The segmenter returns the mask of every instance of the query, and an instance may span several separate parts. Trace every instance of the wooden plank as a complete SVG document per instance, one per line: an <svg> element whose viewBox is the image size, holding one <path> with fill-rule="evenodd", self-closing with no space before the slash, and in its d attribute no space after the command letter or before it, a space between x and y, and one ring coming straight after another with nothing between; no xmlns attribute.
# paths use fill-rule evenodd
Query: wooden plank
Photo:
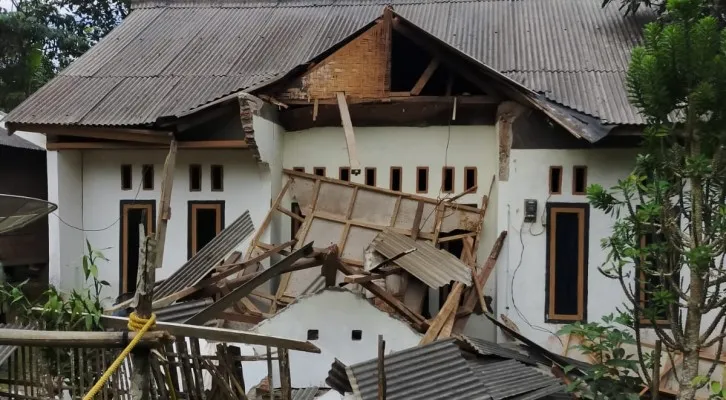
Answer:
<svg viewBox="0 0 726 400"><path fill-rule="evenodd" d="M344 282L349 283L354 283L358 284L368 282L375 280L382 279L390 275L401 271L401 267L394 267L382 273L367 275L360 275L362 274L345 276L344 278Z"/></svg>
<svg viewBox="0 0 726 400"><path fill-rule="evenodd" d="M475 232L468 232L470 233L459 234L451 236L444 237L438 239L438 243L442 243L461 239L470 238L475 236L478 234Z"/></svg>
<svg viewBox="0 0 726 400"><path fill-rule="evenodd" d="M31 124L19 126L19 129L42 133L51 136L68 136L119 141L126 142L133 142L169 145L173 140L173 133L169 131L158 131L143 129L109 128L96 127L90 128L76 127L63 127L43 125L35 125Z"/></svg>
<svg viewBox="0 0 726 400"><path fill-rule="evenodd" d="M294 213L286 208L278 205L277 210L279 211L293 219L294 219L300 222L304 222L304 218L298 214Z"/></svg>
<svg viewBox="0 0 726 400"><path fill-rule="evenodd" d="M424 336L419 343L419 346L428 344L436 340L445 324L449 318L449 314L456 311L456 306L458 305L464 285L457 281L443 306L437 315L431 323L429 328Z"/></svg>
<svg viewBox="0 0 726 400"><path fill-rule="evenodd" d="M96 332L74 331L48 331L13 329L0 329L0 345L19 346L50 347L87 348L97 347L102 348L124 348L137 334L133 332ZM138 346L146 347L158 345L173 338L169 333L161 330L146 333L140 341Z"/></svg>
<svg viewBox="0 0 726 400"><path fill-rule="evenodd" d="M311 242L291 254L268 269L261 272L252 279L211 305L190 318L185 322L188 324L203 324L234 304L236 302L250 293L256 288L273 277L285 272L299 259L312 253L312 249L313 242Z"/></svg>
<svg viewBox="0 0 726 400"><path fill-rule="evenodd" d="M288 247L294 246L297 241L293 240L277 246L272 249L241 263L225 265L231 268L204 280L191 287L182 290L178 292L158 300L153 303L153 308L162 308L171 304L175 301L179 300L232 275L242 271L248 267L271 256Z"/></svg>
<svg viewBox="0 0 726 400"><path fill-rule="evenodd" d="M201 352L200 350L199 339L194 337L189 337L190 345L190 350L189 354L191 357L191 361L193 369L193 373L195 385L195 393L198 398L204 399L204 387L202 375L202 370L200 364Z"/></svg>
<svg viewBox="0 0 726 400"><path fill-rule="evenodd" d="M272 216L277 209L285 195L291 184L293 180L288 179L271 205L269 212L266 215L260 227L254 234L250 242L245 258L248 259L251 257L252 251L256 248L257 244L267 228L271 222Z"/></svg>
<svg viewBox="0 0 726 400"><path fill-rule="evenodd" d="M351 168L351 174L356 175L360 174L361 167L357 155L357 151L354 131L344 92L336 92L336 97L345 134L346 141L349 159L349 163Z"/></svg>
<svg viewBox="0 0 726 400"><path fill-rule="evenodd" d="M288 350L283 348L278 348L278 354L280 374L281 388L282 396L282 400L292 400L292 389L290 371L290 363ZM272 391L273 387L272 383L270 383L270 390Z"/></svg>
<svg viewBox="0 0 726 400"><path fill-rule="evenodd" d="M273 389L273 372L271 347L267 345L266 349L267 363L267 377L269 392L269 399L272 400L274 399L273 392L272 387Z"/></svg>
<svg viewBox="0 0 726 400"><path fill-rule="evenodd" d="M385 370L385 340L383 339L383 335L378 335L378 343L377 366L378 390L378 400L385 400L387 393L387 388Z"/></svg>
<svg viewBox="0 0 726 400"><path fill-rule="evenodd" d="M365 282L360 284L366 289L395 309L399 314L410 322L414 327L416 329L423 332L428 328L428 324L424 317L412 311L408 307L385 290L372 282ZM346 275L352 275L357 274L355 270L338 259L336 262L339 270Z"/></svg>
<svg viewBox="0 0 726 400"><path fill-rule="evenodd" d="M414 241L418 238L420 231L420 226L424 208L424 203L419 200L415 214L411 233L411 237Z"/></svg>
<svg viewBox="0 0 726 400"><path fill-rule="evenodd" d="M451 336L456 318L456 312L458 308L458 300L454 308L449 314L438 336L438 339L449 338Z"/></svg>
<svg viewBox="0 0 726 400"><path fill-rule="evenodd" d="M503 246L504 241L507 235L507 231L502 231L494 244L490 254L484 265L476 276L476 284L483 288L485 285L497 261L499 255ZM465 298L464 302L458 313L459 316L471 314L473 312L477 302L477 296L476 291L470 291Z"/></svg>
<svg viewBox="0 0 726 400"><path fill-rule="evenodd" d="M337 267L335 261L337 257L333 252L327 254L321 268L321 273L325 280L325 287L331 287L335 286L336 282L337 272Z"/></svg>
<svg viewBox="0 0 726 400"><path fill-rule="evenodd" d="M116 141L114 142L47 142L46 147L47 151L70 150L83 150L87 149L106 150L124 150L129 149L134 150L145 149L168 149L168 145L164 144ZM178 149L245 149L249 148L249 144L244 140L211 140L207 141L190 141L178 142Z"/></svg>
<svg viewBox="0 0 726 400"><path fill-rule="evenodd" d="M439 66L440 62L439 58L434 58L429 64L417 81L413 88L411 90L411 95L418 96L421 92Z"/></svg>

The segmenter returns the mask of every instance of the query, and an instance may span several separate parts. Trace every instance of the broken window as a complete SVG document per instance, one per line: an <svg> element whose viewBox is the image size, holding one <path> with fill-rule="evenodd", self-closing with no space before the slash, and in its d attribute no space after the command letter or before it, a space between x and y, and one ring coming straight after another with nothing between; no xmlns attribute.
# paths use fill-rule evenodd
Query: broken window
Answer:
<svg viewBox="0 0 726 400"><path fill-rule="evenodd" d="M402 167L391 167L390 174L390 189L394 191L402 191Z"/></svg>
<svg viewBox="0 0 726 400"><path fill-rule="evenodd" d="M307 332L307 340L318 340L319 336L319 331L316 329L309 329Z"/></svg>
<svg viewBox="0 0 726 400"><path fill-rule="evenodd" d="M202 181L202 169L201 165L196 164L192 164L189 168L189 191L201 191Z"/></svg>
<svg viewBox="0 0 726 400"><path fill-rule="evenodd" d="M223 165L212 165L210 169L211 181L211 191L223 191Z"/></svg>
<svg viewBox="0 0 726 400"><path fill-rule="evenodd" d="M362 340L362 330L352 330L351 335L351 339L354 341L358 341Z"/></svg>
<svg viewBox="0 0 726 400"><path fill-rule="evenodd" d="M188 258L190 258L200 250L215 237L223 229L224 219L224 201L189 201L188 241L189 246L188 251Z"/></svg>
<svg viewBox="0 0 726 400"><path fill-rule="evenodd" d="M416 185L416 189L417 193L428 193L428 184L429 176L428 171L429 173L428 167L417 167Z"/></svg>
<svg viewBox="0 0 726 400"><path fill-rule="evenodd" d="M465 167L464 191L469 190L477 185L477 168L475 167Z"/></svg>
<svg viewBox="0 0 726 400"><path fill-rule="evenodd" d="M573 195L586 195L587 179L587 166L573 166Z"/></svg>
<svg viewBox="0 0 726 400"><path fill-rule="evenodd" d="M123 164L125 165L121 165L121 190L132 190L132 166L127 164Z"/></svg>
<svg viewBox="0 0 726 400"><path fill-rule="evenodd" d="M455 175L454 174L454 167L443 167L442 172L442 185L441 190L445 193L449 193L453 192L455 187L454 182Z"/></svg>
<svg viewBox="0 0 726 400"><path fill-rule="evenodd" d="M365 169L365 184L369 186L376 186L376 168L372 167L368 167L366 168Z"/></svg>
<svg viewBox="0 0 726 400"><path fill-rule="evenodd" d="M326 168L324 167L314 167L313 170L315 175L320 176L326 176Z"/></svg>
<svg viewBox="0 0 726 400"><path fill-rule="evenodd" d="M560 321L579 321L585 319L586 291L588 215L589 205L585 204L552 204L548 205L547 248L547 278L548 282L547 293L547 318L549 322Z"/></svg>
<svg viewBox="0 0 726 400"><path fill-rule="evenodd" d="M155 201L151 200L121 200L120 234L121 238L121 252L120 256L121 260L121 289L120 293L125 293L135 290L137 276L139 257L139 247L141 240L139 226L142 222L144 226L144 233L148 235L153 232L153 226L155 218Z"/></svg>
<svg viewBox="0 0 726 400"><path fill-rule="evenodd" d="M348 167L340 167L339 170L339 179L345 181L350 181L350 168Z"/></svg>
<svg viewBox="0 0 726 400"><path fill-rule="evenodd" d="M550 166L549 173L549 194L561 194L562 176L562 166Z"/></svg>
<svg viewBox="0 0 726 400"><path fill-rule="evenodd" d="M145 190L154 190L154 166L150 164L143 164L142 167L142 188Z"/></svg>

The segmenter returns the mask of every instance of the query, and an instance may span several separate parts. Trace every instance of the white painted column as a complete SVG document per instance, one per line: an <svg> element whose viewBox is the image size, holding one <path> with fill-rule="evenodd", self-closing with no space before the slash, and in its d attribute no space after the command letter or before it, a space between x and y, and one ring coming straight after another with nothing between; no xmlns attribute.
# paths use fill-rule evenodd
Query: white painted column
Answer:
<svg viewBox="0 0 726 400"><path fill-rule="evenodd" d="M82 153L78 151L48 151L47 159L48 200L59 206L54 215L49 216L49 283L64 291L77 287L81 282L81 276L79 268L84 250L84 233L77 228L83 228L82 209Z"/></svg>

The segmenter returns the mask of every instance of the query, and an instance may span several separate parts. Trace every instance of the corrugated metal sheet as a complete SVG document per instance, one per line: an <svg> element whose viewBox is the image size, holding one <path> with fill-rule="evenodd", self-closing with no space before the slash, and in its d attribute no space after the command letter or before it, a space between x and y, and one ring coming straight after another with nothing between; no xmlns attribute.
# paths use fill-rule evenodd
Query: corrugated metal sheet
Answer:
<svg viewBox="0 0 726 400"><path fill-rule="evenodd" d="M288 72L293 67L303 64L373 21L388 2L364 0L195 1L152 1L142 1L120 26L10 114L11 122L52 124L109 125L149 124L161 116L177 115L231 93L252 87ZM654 18L650 11L641 11L634 17L623 17L617 7L601 8L598 1L566 0L495 0L461 1L429 0L416 2L392 0L395 12L467 55L544 94L550 100L613 124L641 124L645 122L628 102L624 81L632 48L641 41L641 27Z"/></svg>
<svg viewBox="0 0 726 400"><path fill-rule="evenodd" d="M23 149L44 151L44 149L24 139L17 135L9 135L6 129L2 125L0 122L0 147L9 147ZM4 117L4 113L0 112L0 121Z"/></svg>
<svg viewBox="0 0 726 400"><path fill-rule="evenodd" d="M472 347L476 352L478 354L482 356L494 356L508 359L512 359L520 361L524 363L533 365L536 364L535 360L526 355L514 349L506 348L499 344L485 340L468 336L462 336L463 341Z"/></svg>
<svg viewBox="0 0 726 400"><path fill-rule="evenodd" d="M210 297L205 299L177 303L154 311L159 321L168 322L182 323L214 302Z"/></svg>
<svg viewBox="0 0 726 400"><path fill-rule="evenodd" d="M491 399L480 379L471 369L453 340L438 341L425 346L416 347L387 355L384 360L387 388L386 398L390 400L434 400L438 399L457 400ZM377 370L377 358L345 368L355 394L363 400L377 400L378 381Z"/></svg>
<svg viewBox="0 0 726 400"><path fill-rule="evenodd" d="M468 360L470 366L474 372L478 374L487 390L494 400L502 400L529 393L546 387L555 386L560 390L564 388L560 381L539 371L534 367L527 366L515 360L495 361L484 359ZM542 395L544 398L547 394Z"/></svg>
<svg viewBox="0 0 726 400"><path fill-rule="evenodd" d="M376 251L388 259L413 248L417 250L398 258L393 262L434 289L448 284L452 281L458 281L468 286L472 285L471 276L471 269L450 253L436 248L428 242L421 241L417 242L407 236L389 230L385 230L378 234L371 244Z"/></svg>
<svg viewBox="0 0 726 400"><path fill-rule="evenodd" d="M346 370L346 366L341 362L339 360L335 359L328 373L328 377L326 378L325 383L333 389L342 394L348 393L352 393L352 388L349 381Z"/></svg>
<svg viewBox="0 0 726 400"><path fill-rule="evenodd" d="M4 345L0 347L0 366L4 365L5 363L17 348L17 346L10 346ZM0 329L14 329L33 330L37 330L37 326L35 325L16 323L12 323L10 324L0 324Z"/></svg>
<svg viewBox="0 0 726 400"><path fill-rule="evenodd" d="M194 255L191 259L155 288L154 298L159 299L177 292L185 288L192 286L204 278L214 266L218 264L222 259L226 255L245 240L246 238L254 232L254 227L248 210L243 213L243 214L221 232L217 236Z"/></svg>
<svg viewBox="0 0 726 400"><path fill-rule="evenodd" d="M292 396L292 400L313 400L317 394L319 389L318 387L307 387L309 388L304 388L293 390Z"/></svg>

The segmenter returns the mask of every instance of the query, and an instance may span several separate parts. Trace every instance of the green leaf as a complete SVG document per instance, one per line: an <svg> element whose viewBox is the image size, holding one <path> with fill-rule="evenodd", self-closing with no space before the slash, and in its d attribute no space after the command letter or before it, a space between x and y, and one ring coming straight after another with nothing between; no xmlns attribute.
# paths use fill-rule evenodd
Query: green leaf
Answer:
<svg viewBox="0 0 726 400"><path fill-rule="evenodd" d="M721 383L716 381L712 381L711 384L711 392L715 394L717 394L721 392L722 390Z"/></svg>

